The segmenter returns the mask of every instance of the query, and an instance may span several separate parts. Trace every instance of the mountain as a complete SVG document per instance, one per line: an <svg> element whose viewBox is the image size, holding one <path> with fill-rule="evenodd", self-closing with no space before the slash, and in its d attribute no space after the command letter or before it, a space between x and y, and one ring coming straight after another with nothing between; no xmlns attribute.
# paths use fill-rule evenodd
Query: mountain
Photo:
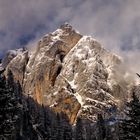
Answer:
<svg viewBox="0 0 140 140"><path fill-rule="evenodd" d="M74 30L72 26L66 23L55 31L46 35L38 41L38 45L36 46L34 51L29 50L25 49L25 48L13 51L9 51L5 57L2 61L1 67L6 69L5 75L10 69L13 74L15 81L19 81L23 91L24 95L30 96L40 104L46 105L51 107L55 112L62 112L66 113L72 124L73 124L78 116L84 119L87 119L91 121L95 121L97 117L97 114L103 113L107 116L117 111L123 104L123 103L127 98L129 94L128 89L130 82L125 78L126 72L122 67L123 63L122 58L115 54L110 52L103 48L99 42L95 39L90 36L84 36L75 30Z"/></svg>

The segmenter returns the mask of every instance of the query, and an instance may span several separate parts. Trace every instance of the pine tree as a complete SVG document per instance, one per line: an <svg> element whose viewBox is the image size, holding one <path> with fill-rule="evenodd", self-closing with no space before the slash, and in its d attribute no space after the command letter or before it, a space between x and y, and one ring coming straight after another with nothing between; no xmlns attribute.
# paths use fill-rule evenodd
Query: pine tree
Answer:
<svg viewBox="0 0 140 140"><path fill-rule="evenodd" d="M95 138L93 138L94 134L93 132L94 130L91 126L91 122L87 121L85 127L85 136L86 138L84 139L89 140L95 140Z"/></svg>
<svg viewBox="0 0 140 140"><path fill-rule="evenodd" d="M97 138L98 136L97 140L104 140L106 136L106 134L105 123L103 118L101 114L98 114L97 119Z"/></svg>
<svg viewBox="0 0 140 140"><path fill-rule="evenodd" d="M22 88L19 81L16 83L15 84L14 88L15 92L15 96L17 100L18 100L21 105L22 103Z"/></svg>
<svg viewBox="0 0 140 140"><path fill-rule="evenodd" d="M15 86L13 74L11 71L12 70L8 70L6 82L7 82L7 87L12 90L14 90L14 86Z"/></svg>
<svg viewBox="0 0 140 140"><path fill-rule="evenodd" d="M66 114L62 113L61 114L62 121L63 133L63 140L72 140L72 128L68 118Z"/></svg>
<svg viewBox="0 0 140 140"><path fill-rule="evenodd" d="M138 98L135 94L136 93L133 93L132 98L132 99L128 104L127 102L128 109L126 115L126 119L121 122L120 125L120 136L119 136L120 138L118 139L122 140L126 140L124 139L131 140L139 140L140 138L140 102Z"/></svg>
<svg viewBox="0 0 140 140"><path fill-rule="evenodd" d="M50 111L48 110L47 109L44 105L43 107L44 121L44 129L46 133L45 132L46 138L47 139L49 140L51 137L51 124Z"/></svg>
<svg viewBox="0 0 140 140"><path fill-rule="evenodd" d="M9 86L8 81L6 84L6 80L4 76L2 74L0 77L0 138L5 137L7 139L11 139L13 138L14 140L13 136L14 138L16 134L15 130L16 132L16 123L18 116L17 117L18 111L17 112L18 108L18 107L13 88L12 86ZM12 79L12 75L10 75L11 77Z"/></svg>
<svg viewBox="0 0 140 140"><path fill-rule="evenodd" d="M84 133L83 126L81 118L78 117L77 120L76 124L76 128L75 132L76 130L75 135L75 140L85 140L83 135Z"/></svg>
<svg viewBox="0 0 140 140"><path fill-rule="evenodd" d="M60 114L58 112L57 114L57 121L56 119L57 123L57 139L59 139L63 140L64 130L63 126L63 122Z"/></svg>

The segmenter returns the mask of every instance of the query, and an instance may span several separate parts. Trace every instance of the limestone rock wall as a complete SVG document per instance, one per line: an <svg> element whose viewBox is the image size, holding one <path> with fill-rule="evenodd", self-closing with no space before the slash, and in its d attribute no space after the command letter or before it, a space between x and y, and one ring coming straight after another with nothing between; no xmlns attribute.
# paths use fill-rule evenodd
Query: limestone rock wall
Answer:
<svg viewBox="0 0 140 140"><path fill-rule="evenodd" d="M39 41L34 53L26 50L18 54L7 63L6 70L10 69L14 73L15 80L20 81L25 95L29 95L35 99L38 103L47 105L57 112L63 112L67 114L70 119L71 123L75 122L77 115L90 120L95 121L97 113L102 113L107 111L112 108L116 108L118 104L118 101L122 101L126 98L127 90L127 86L125 80L119 70L119 67L121 63L121 59L114 54L105 50L100 44L100 43L91 37L87 36L83 36L76 32L69 24L64 24L58 29L54 32L46 35Z"/></svg>

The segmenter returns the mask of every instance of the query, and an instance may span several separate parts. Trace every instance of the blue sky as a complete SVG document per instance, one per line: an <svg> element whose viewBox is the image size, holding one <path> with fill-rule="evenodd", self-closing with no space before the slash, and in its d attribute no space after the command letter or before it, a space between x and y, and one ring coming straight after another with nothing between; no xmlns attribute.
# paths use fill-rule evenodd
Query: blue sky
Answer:
<svg viewBox="0 0 140 140"><path fill-rule="evenodd" d="M139 57L140 39L140 0L0 0L0 55L3 55L7 50L21 47L39 39L39 38L45 34L55 30L57 28L64 22L69 22L75 29L79 30L82 34L87 35L91 35L96 38L102 43L104 47L110 50L126 55L127 58L135 59L136 56Z"/></svg>

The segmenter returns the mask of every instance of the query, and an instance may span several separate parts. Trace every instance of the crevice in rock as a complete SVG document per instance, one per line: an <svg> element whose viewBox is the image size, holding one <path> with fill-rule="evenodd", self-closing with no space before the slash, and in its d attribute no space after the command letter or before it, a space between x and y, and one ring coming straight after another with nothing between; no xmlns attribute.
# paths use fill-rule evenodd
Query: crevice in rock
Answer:
<svg viewBox="0 0 140 140"><path fill-rule="evenodd" d="M63 60L65 56L65 52L60 50L58 50L55 55L57 60L60 60L61 63L63 63Z"/></svg>
<svg viewBox="0 0 140 140"><path fill-rule="evenodd" d="M69 91L74 94L75 92L75 91L68 82L67 88L68 90Z"/></svg>
<svg viewBox="0 0 140 140"><path fill-rule="evenodd" d="M62 63L65 56L64 54L60 54L60 59L61 63Z"/></svg>
<svg viewBox="0 0 140 140"><path fill-rule="evenodd" d="M60 74L62 67L61 65L60 68L59 66L56 73L56 77Z"/></svg>
<svg viewBox="0 0 140 140"><path fill-rule="evenodd" d="M26 70L26 67L29 61L29 59L28 50L26 53L26 58L24 59L26 59L24 64L23 71L23 75L22 84L22 88L24 86L24 82Z"/></svg>
<svg viewBox="0 0 140 140"><path fill-rule="evenodd" d="M52 81L51 85L54 86L56 79L59 75L61 71L62 67L62 65L59 65L56 70L53 76L52 75L52 80L50 81Z"/></svg>

